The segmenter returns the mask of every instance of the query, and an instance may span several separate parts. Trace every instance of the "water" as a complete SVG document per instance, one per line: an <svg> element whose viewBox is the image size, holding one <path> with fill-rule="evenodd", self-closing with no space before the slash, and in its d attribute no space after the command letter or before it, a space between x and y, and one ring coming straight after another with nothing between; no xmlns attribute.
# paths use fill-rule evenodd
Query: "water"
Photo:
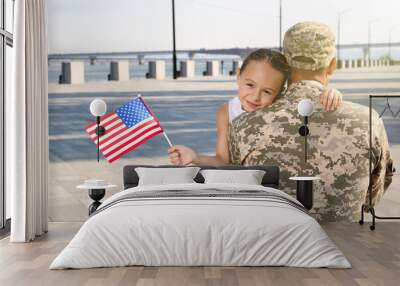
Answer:
<svg viewBox="0 0 400 286"><path fill-rule="evenodd" d="M166 55L155 55L151 57L146 56L141 65L136 57L125 57L126 60L129 60L130 79L144 79L146 74L148 71L148 62L154 60L164 60L166 67L166 78L172 78L172 73L173 65L171 57ZM212 60L216 60L220 61L220 71L227 76L232 69L232 64L234 60L239 60L240 56L222 55L206 55L196 54L193 60L195 61L195 76L202 76L206 68L206 62ZM110 65L111 59L104 59L98 58L93 66L91 65L89 60L84 60L85 70L85 82L106 81L110 72ZM48 68L48 75L49 83L58 83L59 75L61 75L61 65L63 60L50 60ZM178 71L180 67L180 61L188 59L187 55L178 55ZM117 57L120 59L123 57ZM221 65L223 60L223 66Z"/></svg>

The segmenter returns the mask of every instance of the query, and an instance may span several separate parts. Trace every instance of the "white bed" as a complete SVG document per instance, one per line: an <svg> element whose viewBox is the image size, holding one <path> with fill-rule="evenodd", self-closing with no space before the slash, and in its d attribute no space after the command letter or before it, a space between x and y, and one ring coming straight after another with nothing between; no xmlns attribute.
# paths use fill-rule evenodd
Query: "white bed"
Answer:
<svg viewBox="0 0 400 286"><path fill-rule="evenodd" d="M350 268L350 263L322 229L316 220L309 215L296 200L276 189L253 185L229 184L203 184L193 183L158 186L147 186L135 187L116 194L105 201L94 215L87 220L72 240L51 264L50 269L105 267L136 265L157 266L276 266ZM195 193L200 195L191 196Z"/></svg>

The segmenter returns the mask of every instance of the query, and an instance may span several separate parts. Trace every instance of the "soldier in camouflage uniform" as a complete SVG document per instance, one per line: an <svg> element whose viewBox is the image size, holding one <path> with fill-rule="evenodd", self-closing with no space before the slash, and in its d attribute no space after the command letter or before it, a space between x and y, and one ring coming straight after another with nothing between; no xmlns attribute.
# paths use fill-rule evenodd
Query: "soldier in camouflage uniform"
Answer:
<svg viewBox="0 0 400 286"><path fill-rule="evenodd" d="M336 69L335 48L335 37L328 27L320 23L304 22L294 26L286 32L283 45L285 56L292 70L291 79L292 81L284 95L272 105L264 109L250 113L245 113L235 119L230 128L229 136L230 160L233 165L278 165L281 169L280 189L294 196L297 183L288 179L292 176L318 176L322 179L314 182L314 205L311 211L317 219L324 221L354 221L360 218L361 207L364 202L368 204L367 192L369 184L369 108L345 101L340 108L333 112L324 112L319 97L327 85L329 76ZM382 120L373 111L373 149L372 205L378 202L391 182L392 174L392 164L386 132ZM304 138L299 133L299 128L302 124L302 119L297 110L297 105L303 99L310 99L314 106L314 111L309 120L308 153L307 164L304 160Z"/></svg>

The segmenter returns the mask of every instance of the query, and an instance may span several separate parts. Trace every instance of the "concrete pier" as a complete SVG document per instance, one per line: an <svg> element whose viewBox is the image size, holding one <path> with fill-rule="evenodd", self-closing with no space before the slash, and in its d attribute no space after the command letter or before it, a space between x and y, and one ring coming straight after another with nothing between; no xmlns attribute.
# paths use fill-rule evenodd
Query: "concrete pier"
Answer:
<svg viewBox="0 0 400 286"><path fill-rule="evenodd" d="M346 67L349 68L353 68L353 62L350 58L349 60L346 60Z"/></svg>
<svg viewBox="0 0 400 286"><path fill-rule="evenodd" d="M84 63L79 61L74 61L70 62L62 62L62 73L59 77L59 83L62 84L80 84L85 82Z"/></svg>
<svg viewBox="0 0 400 286"><path fill-rule="evenodd" d="M146 73L146 78L163 79L165 79L165 62L160 60L158 61L150 61L149 64L149 70L147 74Z"/></svg>
<svg viewBox="0 0 400 286"><path fill-rule="evenodd" d="M339 69L343 69L344 67L344 61L342 60L337 60L337 68Z"/></svg>
<svg viewBox="0 0 400 286"><path fill-rule="evenodd" d="M129 72L129 61L111 61L110 66L110 73L108 76L108 80L121 81L126 81L130 79Z"/></svg>
<svg viewBox="0 0 400 286"><path fill-rule="evenodd" d="M219 61L207 61L206 66L206 71L203 72L203 75L206 76L218 76L220 74L220 70Z"/></svg>
<svg viewBox="0 0 400 286"><path fill-rule="evenodd" d="M192 60L189 60L185 61L181 61L180 64L180 77L194 77L195 73L195 62Z"/></svg>
<svg viewBox="0 0 400 286"><path fill-rule="evenodd" d="M229 75L236 75L238 72L242 65L243 61L233 61L232 65L232 69L229 73Z"/></svg>

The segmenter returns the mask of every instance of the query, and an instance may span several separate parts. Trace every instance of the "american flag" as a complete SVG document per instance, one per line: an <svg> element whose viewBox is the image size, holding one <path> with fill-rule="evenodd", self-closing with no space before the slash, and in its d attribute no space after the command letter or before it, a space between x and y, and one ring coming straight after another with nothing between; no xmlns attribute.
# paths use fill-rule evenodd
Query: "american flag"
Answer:
<svg viewBox="0 0 400 286"><path fill-rule="evenodd" d="M163 132L162 127L153 113L147 106L142 98L138 97L130 101L126 104L120 107L114 112L105 115L101 117L100 126L105 127L105 134L99 138L99 146L102 153L109 163L113 162L134 149L149 139ZM84 128L97 146L96 122L94 122L84 127Z"/></svg>

